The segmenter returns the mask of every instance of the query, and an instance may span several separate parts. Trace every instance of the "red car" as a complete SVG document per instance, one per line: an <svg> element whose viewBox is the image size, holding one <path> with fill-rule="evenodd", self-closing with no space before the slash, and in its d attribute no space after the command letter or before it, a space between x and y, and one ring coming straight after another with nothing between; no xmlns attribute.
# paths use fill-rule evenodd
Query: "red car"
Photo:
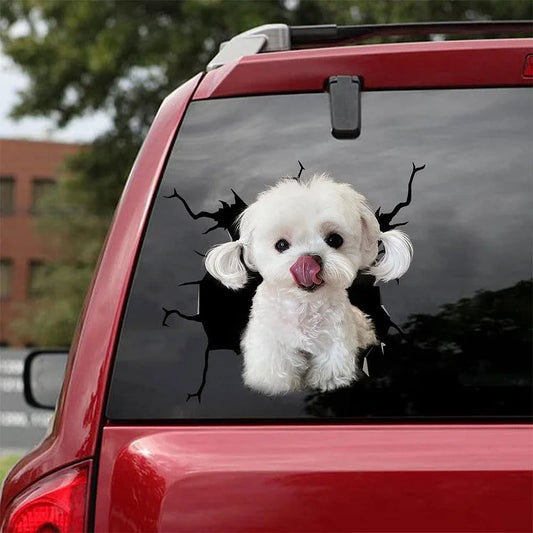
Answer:
<svg viewBox="0 0 533 533"><path fill-rule="evenodd" d="M525 38L412 42L354 45L362 37L393 33L430 34L531 32L531 23L479 24L452 23L371 27L288 27L280 24L257 28L230 40L207 68L168 96L161 106L135 163L119 205L70 352L53 425L45 440L13 469L4 484L1 501L2 531L165 531L531 531L532 526L531 225L533 39ZM260 277L252 272L244 290L229 290L205 271L203 255L215 244L238 239L237 219L258 194L283 177L306 179L323 172L352 185L369 200L382 231L402 227L413 242L414 261L399 283L378 284L363 272L348 289L349 301L370 316L379 342L358 358L361 375L352 385L326 391L306 389L268 396L243 385L240 340ZM36 354L26 363L26 394L34 404L53 404L54 366L65 360L57 354Z"/></svg>

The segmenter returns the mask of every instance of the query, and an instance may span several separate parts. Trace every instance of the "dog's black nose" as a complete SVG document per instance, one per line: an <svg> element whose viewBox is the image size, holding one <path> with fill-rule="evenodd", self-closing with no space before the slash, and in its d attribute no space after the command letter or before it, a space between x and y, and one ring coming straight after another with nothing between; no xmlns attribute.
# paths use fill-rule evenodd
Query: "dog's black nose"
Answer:
<svg viewBox="0 0 533 533"><path fill-rule="evenodd" d="M318 263L321 268L322 266L322 260L321 256L312 254L306 254L304 255L309 255L311 257Z"/></svg>

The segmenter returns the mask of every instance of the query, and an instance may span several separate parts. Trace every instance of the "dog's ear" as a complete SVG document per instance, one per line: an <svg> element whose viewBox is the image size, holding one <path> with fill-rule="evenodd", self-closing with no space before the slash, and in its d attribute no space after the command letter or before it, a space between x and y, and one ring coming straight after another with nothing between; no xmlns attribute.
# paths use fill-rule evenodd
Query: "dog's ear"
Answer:
<svg viewBox="0 0 533 533"><path fill-rule="evenodd" d="M215 278L227 287L233 290L237 290L243 288L248 280L248 276L246 268L242 261L241 256L243 246L241 242L237 241L232 241L215 246L209 251L205 258L205 265L208 272Z"/></svg>
<svg viewBox="0 0 533 533"><path fill-rule="evenodd" d="M361 217L362 234L361 245L361 255L362 259L361 268L368 268L368 273L376 277L376 281L382 281L387 282L401 277L409 268L413 254L413 248L409 237L404 233L398 230L391 230L384 232L380 231L378 220L367 204L363 203L360 209ZM375 265L373 264L378 254L378 242L382 243L384 252Z"/></svg>
<svg viewBox="0 0 533 533"><path fill-rule="evenodd" d="M376 277L376 281L383 281L387 282L401 277L408 269L412 260L413 254L413 249L412 244L408 236L404 233L395 229L380 233L379 237L384 249L384 253L377 263L369 269L369 273Z"/></svg>
<svg viewBox="0 0 533 533"><path fill-rule="evenodd" d="M361 217L361 267L362 269L370 267L374 262L378 254L378 244L380 232L379 223L370 208L365 201L360 201L359 210Z"/></svg>

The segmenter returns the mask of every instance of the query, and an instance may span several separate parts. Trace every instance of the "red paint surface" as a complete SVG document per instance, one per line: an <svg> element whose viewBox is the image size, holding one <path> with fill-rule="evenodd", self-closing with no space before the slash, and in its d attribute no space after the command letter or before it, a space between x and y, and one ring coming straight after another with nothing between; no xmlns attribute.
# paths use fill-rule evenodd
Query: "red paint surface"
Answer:
<svg viewBox="0 0 533 533"><path fill-rule="evenodd" d="M69 463L94 456L102 421L105 393L120 320L138 248L150 208L150 204L176 132L191 96L201 76L198 75L170 95L163 103L138 155L116 211L114 221L109 232L106 245L87 297L83 315L71 349L65 383L58 407L53 430L40 446L30 453L7 478L0 505L1 513L12 498L30 484L47 473Z"/></svg>
<svg viewBox="0 0 533 533"><path fill-rule="evenodd" d="M533 46L533 39L504 40L431 42L401 44L373 45L262 54L245 57L208 73L202 81L194 96L195 100L208 98L243 95L288 92L322 91L330 75L357 75L363 77L365 90L408 88L510 86L531 85L531 80L522 76L525 58Z"/></svg>
<svg viewBox="0 0 533 533"><path fill-rule="evenodd" d="M178 428L148 427L105 427L96 506L95 530L100 531L500 531L528 531L531 525L533 433L528 426L365 426L187 427Z"/></svg>

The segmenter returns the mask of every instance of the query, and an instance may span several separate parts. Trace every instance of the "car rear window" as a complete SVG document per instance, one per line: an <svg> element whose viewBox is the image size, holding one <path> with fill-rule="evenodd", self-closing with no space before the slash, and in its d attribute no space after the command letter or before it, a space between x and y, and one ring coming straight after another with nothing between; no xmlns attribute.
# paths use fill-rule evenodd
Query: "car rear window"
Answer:
<svg viewBox="0 0 533 533"><path fill-rule="evenodd" d="M117 349L107 410L110 420L168 420L215 419L269 420L322 418L336 420L516 418L531 416L532 172L532 91L526 88L368 92L362 94L362 132L357 140L338 140L332 137L328 94L293 94L197 101L191 103L175 143L155 199L128 300ZM270 396L248 389L243 383L239 338L247 322L257 279L240 291L228 290L206 273L203 256L213 245L231 240L237 215L263 191L283 177L300 175L304 179L323 172L361 192L389 226L400 223L413 242L414 258L410 269L400 280L374 286L367 276L359 276L351 290L352 301L372 317L380 342L360 362L365 375L350 387L324 392L310 390Z"/></svg>

